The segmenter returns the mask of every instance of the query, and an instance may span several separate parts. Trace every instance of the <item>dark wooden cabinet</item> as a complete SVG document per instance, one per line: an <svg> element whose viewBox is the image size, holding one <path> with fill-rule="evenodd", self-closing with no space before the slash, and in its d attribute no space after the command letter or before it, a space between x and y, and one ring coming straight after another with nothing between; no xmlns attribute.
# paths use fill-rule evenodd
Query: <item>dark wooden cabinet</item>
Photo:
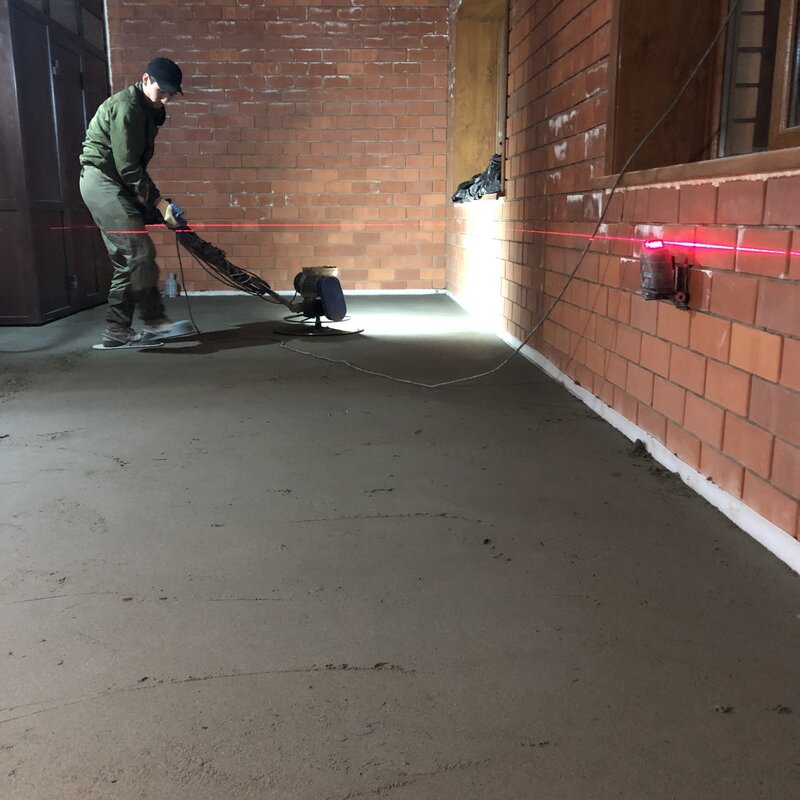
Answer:
<svg viewBox="0 0 800 800"><path fill-rule="evenodd" d="M14 80L0 83L0 103L3 109L0 133L0 325L39 324L105 302L111 269L100 235L82 201L79 190L79 156L86 127L100 102L109 94L105 51L97 46L96 23L103 13L101 0L75 0L71 2L8 0L0 3L0 69ZM84 28L90 29L94 43L84 38Z"/></svg>

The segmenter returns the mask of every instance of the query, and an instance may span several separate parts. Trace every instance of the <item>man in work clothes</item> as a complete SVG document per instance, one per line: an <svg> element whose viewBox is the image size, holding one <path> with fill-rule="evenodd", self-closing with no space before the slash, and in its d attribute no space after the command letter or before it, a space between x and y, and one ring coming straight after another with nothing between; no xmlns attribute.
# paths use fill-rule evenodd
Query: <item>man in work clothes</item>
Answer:
<svg viewBox="0 0 800 800"><path fill-rule="evenodd" d="M173 323L167 318L158 287L159 271L155 258L156 249L145 228L145 216L153 216L153 209L157 210L167 225L173 229L180 225L181 209L162 196L146 169L153 155L156 135L166 119L165 105L181 91L182 70L168 58L158 57L148 64L140 82L116 93L102 103L89 124L80 158L81 169L80 188L82 197L102 235L114 268L109 295L103 343L106 347L130 345L141 340L156 340L174 335L177 327L187 323ZM142 334L136 333L131 326L136 306L143 322Z"/></svg>

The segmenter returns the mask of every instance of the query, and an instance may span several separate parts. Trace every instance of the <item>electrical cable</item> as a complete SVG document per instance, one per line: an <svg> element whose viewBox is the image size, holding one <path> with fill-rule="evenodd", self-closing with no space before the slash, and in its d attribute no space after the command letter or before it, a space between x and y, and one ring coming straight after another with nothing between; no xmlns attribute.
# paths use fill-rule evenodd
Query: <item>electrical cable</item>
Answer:
<svg viewBox="0 0 800 800"><path fill-rule="evenodd" d="M186 286L183 264L178 240L176 236L175 245L176 243L176 252L179 264L181 279L181 285L184 291L184 295L186 302L187 312L191 322L197 332L201 332L194 319L188 293L185 288Z"/></svg>
<svg viewBox="0 0 800 800"><path fill-rule="evenodd" d="M434 389L468 382L496 373L518 355L553 312L556 305L560 302L576 275L596 238L604 221L612 200L631 164L650 138L674 109L716 46L717 42L727 29L742 0L733 0L728 13L719 29L670 104L633 149L620 169L606 197L606 201L593 230L561 289L556 295L545 312L515 349L498 364L491 369L459 378L435 383L426 383L398 377L360 367L344 359L336 359L290 347L285 341L281 341L281 347L287 350L331 363L343 365L362 373L421 388ZM207 272L228 285L240 290L244 288L209 268L194 252L189 250ZM183 282L183 267L181 261L181 273Z"/></svg>
<svg viewBox="0 0 800 800"><path fill-rule="evenodd" d="M347 360L332 359L290 347L282 341L281 346L294 352L347 366L354 370L375 376L428 389L433 389L467 382L493 374L501 369L520 353L533 336L550 316L556 305L560 302L588 253L603 223L613 197L633 161L650 138L674 109L721 38L742 0L734 0L722 24L671 103L634 148L622 166L607 196L606 202L595 226L574 267L568 274L567 279L544 314L515 349L497 365L491 369L464 377L430 384L396 377L358 367Z"/></svg>
<svg viewBox="0 0 800 800"><path fill-rule="evenodd" d="M229 262L223 252L197 237L193 237L192 246L187 246L186 239L176 235L176 254L178 260L188 315L195 329L201 332L194 319L188 293L185 289L186 284L181 253L181 244L208 275L237 291L243 291L266 302L291 308L297 295L296 290L292 299L287 301L274 292L268 284L257 276ZM206 248L216 257L217 263L213 267L211 261L198 254L197 250ZM175 234L187 233L178 229ZM238 281L234 279L234 275L239 277Z"/></svg>

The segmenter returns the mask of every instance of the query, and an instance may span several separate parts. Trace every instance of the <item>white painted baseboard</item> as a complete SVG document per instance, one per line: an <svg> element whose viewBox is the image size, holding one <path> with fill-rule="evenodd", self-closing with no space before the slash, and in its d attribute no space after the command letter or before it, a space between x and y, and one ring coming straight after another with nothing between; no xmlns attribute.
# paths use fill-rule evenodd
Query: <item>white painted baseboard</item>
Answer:
<svg viewBox="0 0 800 800"><path fill-rule="evenodd" d="M520 354L535 364L600 416L632 441L642 441L650 455L660 464L680 477L684 483L697 493L794 571L800 574L800 541L758 514L741 500L726 492L679 458L653 436L636 425L572 380L539 352L525 344L520 350ZM520 348L520 341L506 333L498 332L498 336L513 348Z"/></svg>
<svg viewBox="0 0 800 800"><path fill-rule="evenodd" d="M691 488L710 503L741 529L752 537L793 570L800 575L800 541L762 517L739 499L726 492L679 458L654 437L633 423L576 383L535 349L525 345L520 350L521 355L536 365L633 442L641 440L652 457L660 464L677 475ZM422 295L445 294L458 304L464 307L457 297L447 289L424 290L346 290L345 295ZM188 292L188 296L246 296L245 292L222 291ZM496 331L497 336L515 349L519 348L521 342L503 331ZM290 296L295 293L289 291L278 294ZM474 312L468 308L464 309L469 313Z"/></svg>

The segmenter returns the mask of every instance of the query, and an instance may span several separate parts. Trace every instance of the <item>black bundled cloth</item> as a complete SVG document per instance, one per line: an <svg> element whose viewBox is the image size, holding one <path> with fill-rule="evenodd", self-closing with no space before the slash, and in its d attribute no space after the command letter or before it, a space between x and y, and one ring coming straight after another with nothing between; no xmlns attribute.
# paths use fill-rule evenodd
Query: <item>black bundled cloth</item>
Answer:
<svg viewBox="0 0 800 800"><path fill-rule="evenodd" d="M479 199L486 194L498 193L501 189L501 171L502 155L494 154L491 158L488 165L484 171L476 174L470 179L459 184L452 196L452 202L457 203L469 202Z"/></svg>

